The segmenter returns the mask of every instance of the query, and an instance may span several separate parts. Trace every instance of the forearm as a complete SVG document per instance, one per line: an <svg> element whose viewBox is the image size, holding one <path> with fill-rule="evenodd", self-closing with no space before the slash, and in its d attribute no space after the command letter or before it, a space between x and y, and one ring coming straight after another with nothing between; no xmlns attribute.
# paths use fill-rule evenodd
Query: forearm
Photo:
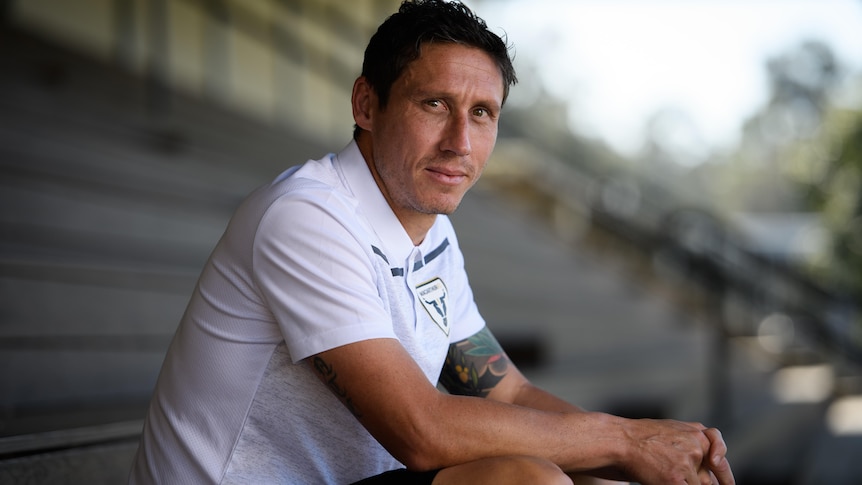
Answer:
<svg viewBox="0 0 862 485"><path fill-rule="evenodd" d="M517 405L535 409L542 410L566 413L586 413L584 409L568 402L527 382L520 389L513 402ZM584 472L589 475L611 480L628 480L624 473L616 466L606 466L587 470L566 469L571 474L573 479L580 477L580 473ZM587 483L582 480L580 481L576 480L575 483ZM588 483L595 483L591 481Z"/></svg>
<svg viewBox="0 0 862 485"><path fill-rule="evenodd" d="M486 327L469 338L452 345L441 373L441 381L452 394L472 397L462 405L464 409L475 406L474 418L462 432L471 436L480 436L480 446L484 440L502 445L518 447L523 445L524 449L495 449L496 456L526 454L549 459L568 471L580 471L615 465L625 452L625 440L619 418L595 413L590 413L532 385L509 360L504 351ZM500 406L500 415L489 415L485 408ZM513 433L509 442L495 435ZM617 435L607 428L613 424L617 425ZM495 434L484 438L483 431L490 431ZM615 439L614 446L599 446L608 445ZM475 402L475 397L485 398ZM485 418L489 418L488 424L484 424Z"/></svg>
<svg viewBox="0 0 862 485"><path fill-rule="evenodd" d="M622 462L627 443L619 418L599 413L589 413L556 399L543 400L540 406L527 406L523 403L509 404L474 397L442 396L445 402L440 405L443 415L451 416L435 427L433 438L426 443L446 444L434 450L427 450L427 458L437 457L440 461L427 467L440 467L495 456L527 455L548 459L567 471L576 472L600 469L615 469Z"/></svg>
<svg viewBox="0 0 862 485"><path fill-rule="evenodd" d="M611 465L617 462L619 445L623 437L620 428L609 429L615 421L608 416L595 413L568 413L557 410L541 410L513 404L511 399L498 399L442 393L433 387L395 339L378 339L358 342L318 354L310 359L311 368L379 442L408 468L421 469L442 468L492 457L507 456L533 456L545 458L568 470L583 470ZM498 384L497 392L507 396L514 394L522 377L513 367ZM369 354L376 357L375 365L363 366L354 364L367 362ZM617 445L611 445L610 437L616 437Z"/></svg>

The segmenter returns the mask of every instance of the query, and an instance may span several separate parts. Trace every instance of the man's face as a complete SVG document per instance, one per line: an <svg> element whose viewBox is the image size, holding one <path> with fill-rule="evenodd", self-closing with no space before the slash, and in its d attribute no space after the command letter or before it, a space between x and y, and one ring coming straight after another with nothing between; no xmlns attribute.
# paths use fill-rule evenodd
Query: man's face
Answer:
<svg viewBox="0 0 862 485"><path fill-rule="evenodd" d="M392 86L387 107L381 111L375 100L365 129L371 132L371 167L379 186L401 222L407 227L411 220L426 219L430 215L451 213L456 209L467 190L478 180L495 143L504 90L502 75L491 57L480 49L449 43L423 44L420 57L409 65Z"/></svg>

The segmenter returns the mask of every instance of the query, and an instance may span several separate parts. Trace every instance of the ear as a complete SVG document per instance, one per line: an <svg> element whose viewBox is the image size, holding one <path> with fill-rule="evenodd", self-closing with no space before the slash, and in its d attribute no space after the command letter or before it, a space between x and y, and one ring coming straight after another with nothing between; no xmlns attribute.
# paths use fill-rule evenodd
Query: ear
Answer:
<svg viewBox="0 0 862 485"><path fill-rule="evenodd" d="M375 109L377 105L377 98L376 94L364 76L360 76L354 83L351 100L354 120L357 126L367 131L371 131L374 107Z"/></svg>

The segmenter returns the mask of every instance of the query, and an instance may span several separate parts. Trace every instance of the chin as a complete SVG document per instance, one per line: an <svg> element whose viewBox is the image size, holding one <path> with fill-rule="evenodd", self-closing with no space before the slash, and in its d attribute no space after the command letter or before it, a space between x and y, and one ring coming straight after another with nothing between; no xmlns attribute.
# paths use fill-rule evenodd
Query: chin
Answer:
<svg viewBox="0 0 862 485"><path fill-rule="evenodd" d="M435 201L429 201L420 208L419 211L426 214L434 214L451 215L459 206L463 197L463 195L459 197L450 197L443 199L438 199Z"/></svg>
<svg viewBox="0 0 862 485"><path fill-rule="evenodd" d="M437 207L436 210L431 211L430 213L445 215L449 215L455 212L460 204L460 200L455 203Z"/></svg>

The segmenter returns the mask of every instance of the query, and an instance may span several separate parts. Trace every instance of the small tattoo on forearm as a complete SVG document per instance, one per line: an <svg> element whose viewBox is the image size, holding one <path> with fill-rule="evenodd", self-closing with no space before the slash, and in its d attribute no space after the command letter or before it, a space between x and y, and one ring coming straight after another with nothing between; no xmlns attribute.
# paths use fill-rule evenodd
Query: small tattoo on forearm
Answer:
<svg viewBox="0 0 862 485"><path fill-rule="evenodd" d="M315 370L330 389L339 399L356 418L361 418L362 416L345 389L341 387L336 380L338 376L331 365L318 356L314 356L313 365Z"/></svg>

